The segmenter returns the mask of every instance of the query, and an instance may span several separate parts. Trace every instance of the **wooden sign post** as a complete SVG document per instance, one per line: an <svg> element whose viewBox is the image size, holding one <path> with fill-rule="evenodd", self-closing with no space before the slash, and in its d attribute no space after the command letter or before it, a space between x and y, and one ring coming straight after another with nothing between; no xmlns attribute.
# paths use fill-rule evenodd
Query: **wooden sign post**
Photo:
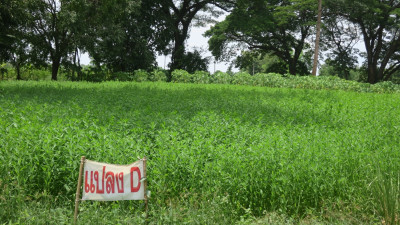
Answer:
<svg viewBox="0 0 400 225"><path fill-rule="evenodd" d="M76 224L77 220L78 209L79 205L80 189L82 181L81 176L82 178L82 172L85 160L85 156L82 156L80 166L78 180L77 188L76 193L75 205L74 220L74 224Z"/></svg>

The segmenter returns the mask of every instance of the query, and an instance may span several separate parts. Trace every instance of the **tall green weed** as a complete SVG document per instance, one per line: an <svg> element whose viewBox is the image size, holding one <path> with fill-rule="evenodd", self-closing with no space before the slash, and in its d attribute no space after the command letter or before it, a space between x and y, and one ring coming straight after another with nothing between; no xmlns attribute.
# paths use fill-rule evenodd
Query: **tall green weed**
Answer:
<svg viewBox="0 0 400 225"><path fill-rule="evenodd" d="M183 84L119 82L90 83L81 82L1 82L0 87L0 190L1 221L18 222L18 216L13 216L8 212L16 211L23 216L21 211L38 201L35 196L46 194L49 208L67 207L54 199L70 199L67 206L72 208L80 156L85 155L88 159L117 164L127 164L143 156L148 156L148 186L152 193L151 201L152 221L164 221L168 223L209 223L228 222L262 216L267 212L277 212L297 219L309 215L320 216L329 211L349 211L369 222L381 219L374 214L380 204L371 197L369 186L376 176L375 168L379 165L383 171L394 174L400 170L400 153L397 148L400 141L399 125L400 98L399 94L382 94L321 90L257 87L234 85ZM280 77L281 82L289 82L294 77ZM97 206L112 209L112 204L106 204ZM273 75L264 76L256 75L266 79L274 79ZM90 215L82 214L85 219L90 222ZM396 184L394 176L386 178ZM142 207L139 203L133 203L136 209ZM314 82L318 78L304 78ZM115 203L117 208L126 203ZM91 207L89 202L82 207Z"/></svg>

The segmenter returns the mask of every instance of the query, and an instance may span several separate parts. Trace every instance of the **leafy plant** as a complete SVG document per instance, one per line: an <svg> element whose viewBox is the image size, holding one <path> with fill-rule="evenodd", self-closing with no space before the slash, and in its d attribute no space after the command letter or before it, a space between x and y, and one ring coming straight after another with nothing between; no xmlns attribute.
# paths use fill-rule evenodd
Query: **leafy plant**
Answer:
<svg viewBox="0 0 400 225"><path fill-rule="evenodd" d="M139 82L143 82L148 80L149 74L144 70L138 69L140 70L135 70L134 73L134 81Z"/></svg>
<svg viewBox="0 0 400 225"><path fill-rule="evenodd" d="M377 207L376 207L379 214L383 219L382 223L391 225L396 224L400 224L400 178L399 173L396 178L396 176L392 176L392 174L384 173L382 173L379 169L376 176L371 185L372 195L375 203Z"/></svg>
<svg viewBox="0 0 400 225"><path fill-rule="evenodd" d="M230 84L232 80L232 77L227 73L219 71L218 71L212 75L212 82L218 84Z"/></svg>
<svg viewBox="0 0 400 225"><path fill-rule="evenodd" d="M179 70L174 70L171 74L172 78L172 82L181 83L190 83L192 79L192 75L189 73L187 71L178 69Z"/></svg>
<svg viewBox="0 0 400 225"><path fill-rule="evenodd" d="M208 72L201 71L197 71L192 75L192 79L193 83L206 84L210 83L211 81L210 76Z"/></svg>
<svg viewBox="0 0 400 225"><path fill-rule="evenodd" d="M160 81L165 82L167 81L167 77L166 73L162 70L155 70L151 72L150 77L150 81L154 81L155 82Z"/></svg>

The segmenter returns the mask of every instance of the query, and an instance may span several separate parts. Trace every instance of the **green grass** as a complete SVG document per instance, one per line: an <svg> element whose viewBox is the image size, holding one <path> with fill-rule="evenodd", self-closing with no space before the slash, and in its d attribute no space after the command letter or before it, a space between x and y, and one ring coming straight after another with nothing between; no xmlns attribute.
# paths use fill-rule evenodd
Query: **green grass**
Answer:
<svg viewBox="0 0 400 225"><path fill-rule="evenodd" d="M148 159L148 187L151 191L148 222L152 224L226 224L230 223L261 224L273 220L295 223L302 221L314 223L376 223L384 218L376 188L370 184L382 173L396 185L400 168L400 95L320 90L273 88L209 84L135 83L112 82L100 83L46 82L1 82L0 87L0 207L0 223L48 223L52 221L62 224L71 223L80 156L85 155L88 159L118 164L126 164L146 155ZM143 201L106 203L82 202L79 223L134 224L144 222Z"/></svg>

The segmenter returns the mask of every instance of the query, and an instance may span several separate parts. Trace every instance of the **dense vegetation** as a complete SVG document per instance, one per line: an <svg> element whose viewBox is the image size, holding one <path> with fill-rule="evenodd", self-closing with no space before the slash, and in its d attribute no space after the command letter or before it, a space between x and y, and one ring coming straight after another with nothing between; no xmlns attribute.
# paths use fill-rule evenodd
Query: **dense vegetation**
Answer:
<svg viewBox="0 0 400 225"><path fill-rule="evenodd" d="M0 84L0 223L71 223L73 212L74 196L80 156L84 155L90 159L119 164L125 164L144 156L148 157L148 180L151 193L149 223L204 223L223 224L241 221L246 223L260 217L263 224L269 221L277 223L303 221L309 222L324 221L331 223L372 223L377 222L394 223L399 214L399 189L400 153L397 146L400 141L399 94L383 94L320 90L257 87L217 84L197 84L110 82L100 83L52 82L23 82L9 81ZM96 203L85 202L81 204L80 223L132 224L144 221L143 202Z"/></svg>

